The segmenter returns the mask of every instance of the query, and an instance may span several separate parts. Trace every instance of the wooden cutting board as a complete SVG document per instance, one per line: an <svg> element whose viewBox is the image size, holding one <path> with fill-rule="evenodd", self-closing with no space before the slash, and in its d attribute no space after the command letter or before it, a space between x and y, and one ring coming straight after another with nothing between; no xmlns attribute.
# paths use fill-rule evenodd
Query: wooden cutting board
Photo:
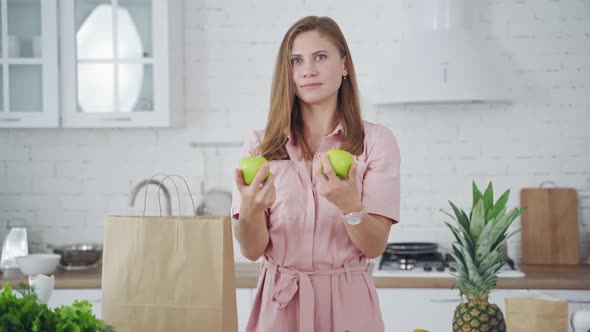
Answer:
<svg viewBox="0 0 590 332"><path fill-rule="evenodd" d="M521 190L520 195L521 207L528 207L521 217L521 233L522 259L524 264L542 264L575 265L580 264L578 217L578 211L577 190L569 188L526 188Z"/></svg>

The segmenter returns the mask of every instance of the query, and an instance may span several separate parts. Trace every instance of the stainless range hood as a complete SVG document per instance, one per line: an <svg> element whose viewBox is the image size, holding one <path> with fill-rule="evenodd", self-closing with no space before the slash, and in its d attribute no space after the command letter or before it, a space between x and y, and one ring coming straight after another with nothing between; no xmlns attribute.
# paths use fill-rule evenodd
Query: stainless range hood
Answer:
<svg viewBox="0 0 590 332"><path fill-rule="evenodd" d="M498 67L494 65L490 53L480 41L481 37L475 36L469 26L469 20L472 15L469 6L469 0L419 0L414 3L414 27L411 39L401 43L398 54L394 54L394 64L386 74L380 73L376 104L417 103L455 103L478 102L508 102L510 98L510 90L503 79Z"/></svg>

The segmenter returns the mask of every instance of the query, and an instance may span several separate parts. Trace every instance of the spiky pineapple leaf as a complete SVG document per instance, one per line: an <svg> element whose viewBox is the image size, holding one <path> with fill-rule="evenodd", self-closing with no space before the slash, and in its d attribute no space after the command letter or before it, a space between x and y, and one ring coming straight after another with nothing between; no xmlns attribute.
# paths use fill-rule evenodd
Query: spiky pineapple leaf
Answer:
<svg viewBox="0 0 590 332"><path fill-rule="evenodd" d="M488 257L492 243L490 239L489 238L485 238L481 237L482 240L478 242L475 255L475 260L478 264L482 261L487 257Z"/></svg>
<svg viewBox="0 0 590 332"><path fill-rule="evenodd" d="M486 278L484 278L481 290L489 294L490 291L496 287L497 275L497 271L501 268L502 264L497 264L499 265L495 267L495 271L488 274Z"/></svg>
<svg viewBox="0 0 590 332"><path fill-rule="evenodd" d="M460 244L456 243L453 243L452 249L453 249L451 253L450 254L455 260L457 263L465 267L466 267L465 260L461 251L458 246Z"/></svg>
<svg viewBox="0 0 590 332"><path fill-rule="evenodd" d="M490 254L490 255L495 257L486 262L486 264L481 264L480 267L481 275L485 276L494 275L498 264L500 265L500 267L504 265L502 258L502 253L498 251L496 251Z"/></svg>
<svg viewBox="0 0 590 332"><path fill-rule="evenodd" d="M505 240L507 240L516 234L520 232L521 232L522 229L518 229L513 231L507 235Z"/></svg>
<svg viewBox="0 0 590 332"><path fill-rule="evenodd" d="M493 203L493 189L492 182L490 181L483 195L484 209L484 216L486 216L489 210L490 211L491 210L494 204ZM484 221L486 222L490 219L486 219Z"/></svg>
<svg viewBox="0 0 590 332"><path fill-rule="evenodd" d="M493 186L490 181L483 195L473 180L473 203L469 215L449 201L455 215L445 212L456 224L446 223L456 240L452 245L451 256L455 261L449 264L456 268L457 287L461 296L465 296L468 300L475 299L486 299L491 291L496 287L497 275L504 263L502 259L503 254L501 245L520 230L507 234L508 229L514 220L523 213L524 208L508 210L507 205L510 189L503 193L494 204Z"/></svg>
<svg viewBox="0 0 590 332"><path fill-rule="evenodd" d="M503 218L507 218L507 216L504 212L500 214L495 218L490 220L485 226L479 237L477 244L476 253L476 258L480 259L492 250L496 242L496 238L499 234L496 228L498 227L497 224L502 221Z"/></svg>
<svg viewBox="0 0 590 332"><path fill-rule="evenodd" d="M480 263L480 268L484 269L495 264L493 263L501 260L499 259L501 254L498 250L495 250L487 255Z"/></svg>
<svg viewBox="0 0 590 332"><path fill-rule="evenodd" d="M501 247L508 239L521 231L521 229L518 229L514 231L507 235L503 234L502 237L497 240L492 247L491 250L495 250Z"/></svg>
<svg viewBox="0 0 590 332"><path fill-rule="evenodd" d="M453 252L449 253L454 259L455 261L453 265L457 270L457 271L461 273L461 272L465 273L466 278L467 276L467 266L464 259L463 255L460 250L453 245Z"/></svg>
<svg viewBox="0 0 590 332"><path fill-rule="evenodd" d="M513 220L520 216L527 208L528 207L522 207L520 208L515 208L516 210L515 216L514 214L512 221Z"/></svg>
<svg viewBox="0 0 590 332"><path fill-rule="evenodd" d="M499 215L497 220L495 223L490 235L491 238L497 238L502 235L506 235L506 231L512 222L515 218L519 209L515 208L510 211L501 215Z"/></svg>
<svg viewBox="0 0 590 332"><path fill-rule="evenodd" d="M481 284L482 280L482 277L478 270L476 265L468 250L464 247L459 244L458 246L465 260L466 265L467 267L469 279L474 283L477 284Z"/></svg>
<svg viewBox="0 0 590 332"><path fill-rule="evenodd" d="M475 181L472 181L472 188L473 196L472 205L472 209L474 208L476 204L483 196L476 184Z"/></svg>
<svg viewBox="0 0 590 332"><path fill-rule="evenodd" d="M481 199L475 206L473 210L469 230L472 237L477 241L478 238L485 226L484 202Z"/></svg>
<svg viewBox="0 0 590 332"><path fill-rule="evenodd" d="M484 229L480 235L480 237L486 236L487 237L491 237L498 226L497 226L500 221L507 215L506 212L506 208L505 208L499 212L495 217L489 220L488 221L484 228Z"/></svg>
<svg viewBox="0 0 590 332"><path fill-rule="evenodd" d="M450 229L454 236L456 240L456 242L462 243L464 241L459 231L452 225L447 222L445 222L445 223L449 229Z"/></svg>
<svg viewBox="0 0 590 332"><path fill-rule="evenodd" d="M504 243L506 239L506 235L505 234L501 234L496 241L492 246L491 250L498 248Z"/></svg>
<svg viewBox="0 0 590 332"><path fill-rule="evenodd" d="M458 222L458 221L455 215L450 214L450 213L442 209L439 210L448 216L456 222Z"/></svg>
<svg viewBox="0 0 590 332"><path fill-rule="evenodd" d="M506 236L506 232L514 219L515 219L519 216L524 212L525 208L513 208L510 212L503 216L502 220L498 222L498 223L494 228L492 237L497 239L492 247L494 248L500 245ZM503 238L501 240L499 235Z"/></svg>
<svg viewBox="0 0 590 332"><path fill-rule="evenodd" d="M475 246L475 242L470 238L472 237L466 236L458 229L446 222L444 223L450 228L458 243L466 243L470 250L473 250Z"/></svg>
<svg viewBox="0 0 590 332"><path fill-rule="evenodd" d="M505 210L506 206L509 196L510 190L506 190L501 196L495 203L493 208L487 213L486 218L488 221L494 218L504 210Z"/></svg>
<svg viewBox="0 0 590 332"><path fill-rule="evenodd" d="M467 216L464 211L460 209L454 204L450 201L449 202L456 216L456 220L463 230L462 233L464 233L468 234L470 229L469 224L469 220Z"/></svg>

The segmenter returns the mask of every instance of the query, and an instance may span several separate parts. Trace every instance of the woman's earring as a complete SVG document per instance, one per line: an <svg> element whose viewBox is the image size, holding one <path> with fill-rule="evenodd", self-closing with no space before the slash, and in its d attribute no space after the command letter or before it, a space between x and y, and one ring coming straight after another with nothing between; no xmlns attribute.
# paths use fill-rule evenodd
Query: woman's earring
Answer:
<svg viewBox="0 0 590 332"><path fill-rule="evenodd" d="M347 78L346 74L344 77L343 75L343 79L346 80Z"/></svg>

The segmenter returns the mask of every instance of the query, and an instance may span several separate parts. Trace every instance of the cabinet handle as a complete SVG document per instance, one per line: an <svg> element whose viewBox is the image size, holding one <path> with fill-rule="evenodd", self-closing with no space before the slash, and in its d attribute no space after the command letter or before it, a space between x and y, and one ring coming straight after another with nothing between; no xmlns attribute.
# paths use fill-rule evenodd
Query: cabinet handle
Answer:
<svg viewBox="0 0 590 332"><path fill-rule="evenodd" d="M0 121L5 122L19 122L23 120L19 118L18 118L1 118Z"/></svg>
<svg viewBox="0 0 590 332"><path fill-rule="evenodd" d="M430 302L439 303L457 303L461 302L461 299L430 299Z"/></svg>
<svg viewBox="0 0 590 332"><path fill-rule="evenodd" d="M104 121L115 122L120 122L131 121L133 120L129 117L116 117L112 118L104 118Z"/></svg>

